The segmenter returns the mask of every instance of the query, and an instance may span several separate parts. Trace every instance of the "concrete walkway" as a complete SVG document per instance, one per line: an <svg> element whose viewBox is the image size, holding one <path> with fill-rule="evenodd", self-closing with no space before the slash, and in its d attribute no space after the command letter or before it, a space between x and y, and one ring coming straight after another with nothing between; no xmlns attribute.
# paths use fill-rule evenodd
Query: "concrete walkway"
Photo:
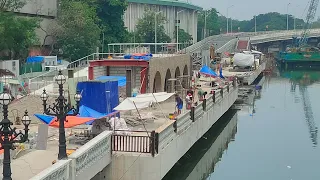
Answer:
<svg viewBox="0 0 320 180"><path fill-rule="evenodd" d="M45 169L51 166L53 161L57 158L57 151L43 150L35 150L17 159L13 160L12 160L11 164L12 174L12 179L15 180L27 180L31 178ZM2 179L3 175L1 172L0 178ZM2 165L0 167L2 172L3 167L2 166Z"/></svg>

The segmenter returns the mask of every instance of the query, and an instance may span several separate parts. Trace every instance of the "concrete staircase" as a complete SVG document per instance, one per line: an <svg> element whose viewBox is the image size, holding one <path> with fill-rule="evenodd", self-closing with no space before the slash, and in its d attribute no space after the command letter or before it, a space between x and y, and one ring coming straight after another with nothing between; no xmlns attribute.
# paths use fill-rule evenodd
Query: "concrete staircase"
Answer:
<svg viewBox="0 0 320 180"><path fill-rule="evenodd" d="M236 50L237 52L248 51L250 51L250 40L239 40L237 41Z"/></svg>

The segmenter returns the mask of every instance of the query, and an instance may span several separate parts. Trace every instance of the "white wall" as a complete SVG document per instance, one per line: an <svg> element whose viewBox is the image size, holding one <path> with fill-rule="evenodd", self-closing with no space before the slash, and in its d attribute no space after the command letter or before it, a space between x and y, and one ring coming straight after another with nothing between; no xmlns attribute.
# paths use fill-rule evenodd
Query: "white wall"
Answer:
<svg viewBox="0 0 320 180"><path fill-rule="evenodd" d="M19 60L8 60L4 61L0 61L0 69L6 69L10 71L16 75L14 76L19 76L19 72L20 68L19 64Z"/></svg>
<svg viewBox="0 0 320 180"><path fill-rule="evenodd" d="M57 0L26 0L26 5L18 12L23 13L35 15L40 15L45 16L56 17L57 15Z"/></svg>

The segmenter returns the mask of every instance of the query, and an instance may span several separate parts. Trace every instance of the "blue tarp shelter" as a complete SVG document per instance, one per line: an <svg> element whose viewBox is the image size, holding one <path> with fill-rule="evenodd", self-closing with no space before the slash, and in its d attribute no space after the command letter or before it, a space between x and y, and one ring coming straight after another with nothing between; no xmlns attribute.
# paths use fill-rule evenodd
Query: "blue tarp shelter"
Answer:
<svg viewBox="0 0 320 180"><path fill-rule="evenodd" d="M212 70L212 69L205 65L206 66L204 66L200 69L200 73L208 76L212 76L215 77L219 75L215 74L217 73Z"/></svg>
<svg viewBox="0 0 320 180"><path fill-rule="evenodd" d="M82 97L79 105L83 105L91 108L96 111L103 113L111 113L113 108L117 106L119 103L118 81L116 80L112 80L108 81L87 81L79 82L77 85L77 91L78 89L82 93Z"/></svg>
<svg viewBox="0 0 320 180"><path fill-rule="evenodd" d="M99 119L111 115L115 113L108 113L110 114L105 113L101 113L94 110L86 106L82 105L81 107L80 105L79 113L78 117L84 118L86 117L90 118ZM48 115L40 114L34 114L37 118L46 124L48 124L49 125L55 118L56 117ZM91 123L95 120L91 120L93 121L86 122L86 124L93 124ZM72 112L69 112L69 114L72 114Z"/></svg>
<svg viewBox="0 0 320 180"><path fill-rule="evenodd" d="M96 80L103 81L109 81L113 80L118 81L118 86L121 87L126 85L126 77L124 76L100 76L96 78Z"/></svg>
<svg viewBox="0 0 320 180"><path fill-rule="evenodd" d="M36 63L43 62L44 61L44 57L42 56L31 56L33 57L28 57L26 63Z"/></svg>

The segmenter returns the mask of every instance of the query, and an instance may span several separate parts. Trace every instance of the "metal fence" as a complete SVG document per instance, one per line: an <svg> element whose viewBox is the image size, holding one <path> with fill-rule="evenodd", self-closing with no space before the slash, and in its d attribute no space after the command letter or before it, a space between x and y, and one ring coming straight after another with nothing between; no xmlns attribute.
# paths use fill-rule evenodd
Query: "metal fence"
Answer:
<svg viewBox="0 0 320 180"><path fill-rule="evenodd" d="M111 141L112 143L112 151L128 152L147 153L151 153L153 156L157 151L157 145L156 147L158 137L158 133L155 133L155 131L150 132L146 131L124 131L116 130L114 134L113 133ZM118 133L123 133L121 134Z"/></svg>

